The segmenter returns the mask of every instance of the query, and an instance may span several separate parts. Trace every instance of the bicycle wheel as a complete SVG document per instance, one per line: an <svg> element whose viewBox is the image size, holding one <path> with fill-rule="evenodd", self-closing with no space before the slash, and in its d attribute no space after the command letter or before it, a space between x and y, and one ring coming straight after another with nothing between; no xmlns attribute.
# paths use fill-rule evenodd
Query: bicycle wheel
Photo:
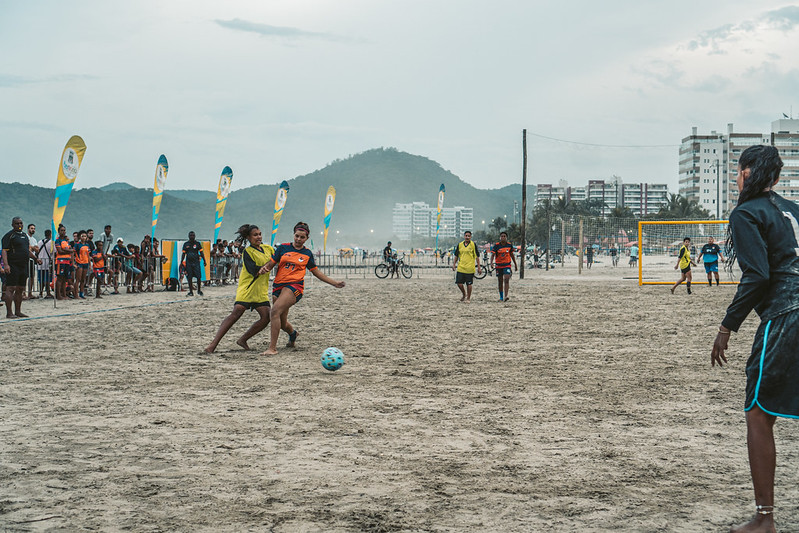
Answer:
<svg viewBox="0 0 799 533"><path fill-rule="evenodd" d="M375 268L375 274L378 278L383 279L384 279L388 276L390 271L388 266L384 263L379 263Z"/></svg>
<svg viewBox="0 0 799 533"><path fill-rule="evenodd" d="M407 279L413 278L412 277L412 273L413 274L411 266L403 264L401 268L401 272L403 276Z"/></svg>
<svg viewBox="0 0 799 533"><path fill-rule="evenodd" d="M485 278L487 273L487 269L485 268L479 268L481 269L475 271L474 278L479 279L483 279Z"/></svg>

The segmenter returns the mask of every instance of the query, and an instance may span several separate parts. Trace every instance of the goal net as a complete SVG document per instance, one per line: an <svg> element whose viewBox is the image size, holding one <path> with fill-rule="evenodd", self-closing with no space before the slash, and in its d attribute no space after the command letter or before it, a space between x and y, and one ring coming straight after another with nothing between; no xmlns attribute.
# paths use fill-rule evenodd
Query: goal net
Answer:
<svg viewBox="0 0 799 533"><path fill-rule="evenodd" d="M678 254L686 236L691 239L690 251L691 257L698 264L693 269L693 284L708 284L704 266L704 257L701 262L697 261L703 246L709 242L711 237L718 244L725 259L726 233L729 221L661 221L639 221L637 246L639 250L639 263L638 267L639 285L673 284L679 277L679 272L674 268L678 261ZM724 263L719 260L718 267L720 282L724 284L736 284L740 278L741 271L736 263L731 273L727 270Z"/></svg>

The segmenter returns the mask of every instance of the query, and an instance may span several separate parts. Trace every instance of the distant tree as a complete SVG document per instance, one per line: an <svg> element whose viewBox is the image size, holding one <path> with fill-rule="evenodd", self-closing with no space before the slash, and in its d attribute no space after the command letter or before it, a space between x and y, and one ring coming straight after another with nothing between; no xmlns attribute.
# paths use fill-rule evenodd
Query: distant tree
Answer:
<svg viewBox="0 0 799 533"><path fill-rule="evenodd" d="M707 219L711 218L710 212L703 208L695 201L693 201L679 194L669 194L667 204L660 209L652 218L663 219L684 220Z"/></svg>
<svg viewBox="0 0 799 533"><path fill-rule="evenodd" d="M609 213L609 218L635 218L635 215L629 207L614 207Z"/></svg>
<svg viewBox="0 0 799 533"><path fill-rule="evenodd" d="M507 226L507 220L503 217L496 217L489 225L490 229L494 230L497 235Z"/></svg>

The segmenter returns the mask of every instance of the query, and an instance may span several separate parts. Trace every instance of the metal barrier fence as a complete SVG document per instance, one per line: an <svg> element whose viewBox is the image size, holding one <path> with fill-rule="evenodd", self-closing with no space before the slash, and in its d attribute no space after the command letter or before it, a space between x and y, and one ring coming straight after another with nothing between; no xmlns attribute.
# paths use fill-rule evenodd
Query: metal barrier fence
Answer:
<svg viewBox="0 0 799 533"><path fill-rule="evenodd" d="M314 258L318 267L326 274L334 277L338 276L346 279L359 277L364 278L375 277L375 267L384 262L381 254L370 254L366 256L362 254L315 253ZM453 275L451 268L452 258L449 254L445 257L437 257L433 255L411 254L401 254L397 258L412 268L412 278L439 277L444 277Z"/></svg>
<svg viewBox="0 0 799 533"><path fill-rule="evenodd" d="M113 291L118 292L120 288L130 291L151 291L161 290L164 286L164 280L162 274L162 265L164 258L158 257L141 258L137 260L132 258L107 257L105 261L105 271L100 288L101 294L108 294ZM50 257L44 252L39 255L43 262L39 266L33 258L29 260L29 275L25 289L25 295L30 294L34 297L43 296L54 292L55 277L54 266ZM94 296L97 289L96 277L91 263L86 274L85 289L86 294ZM76 276L73 268L73 273L68 282L68 293L76 282Z"/></svg>

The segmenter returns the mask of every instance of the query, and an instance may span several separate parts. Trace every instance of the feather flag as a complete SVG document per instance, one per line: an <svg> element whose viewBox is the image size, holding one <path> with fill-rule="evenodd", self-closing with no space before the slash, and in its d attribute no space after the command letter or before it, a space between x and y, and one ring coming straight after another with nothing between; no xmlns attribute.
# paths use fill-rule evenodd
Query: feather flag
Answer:
<svg viewBox="0 0 799 533"><path fill-rule="evenodd" d="M435 247L438 251L438 238L439 234L441 217L443 208L445 191L445 185L442 183L440 187L438 195L437 210L437 219L436 234Z"/></svg>
<svg viewBox="0 0 799 533"><path fill-rule="evenodd" d="M153 191L152 221L151 228L151 238L154 238L154 234L158 219L159 212L168 171L168 165L167 158L162 153L158 160L155 175Z"/></svg>
<svg viewBox="0 0 799 533"><path fill-rule="evenodd" d="M213 243L216 243L220 231L226 203L228 195L230 191L233 173L230 167L225 166L220 177L217 197L215 218L214 235Z"/></svg>
<svg viewBox="0 0 799 533"><path fill-rule="evenodd" d="M61 163L59 167L55 192L54 206L52 220L52 236L57 236L57 227L61 224L70 195L86 149L86 145L80 136L72 136L67 143L62 153Z"/></svg>
<svg viewBox="0 0 799 533"><path fill-rule="evenodd" d="M289 187L288 183L284 180L280 185L276 195L272 227L271 241L270 245L274 246L276 235L284 209L286 204Z"/></svg>
<svg viewBox="0 0 799 533"><path fill-rule="evenodd" d="M326 244L330 222L335 201L336 193L335 188L331 185L328 189L325 200L324 211L324 241L323 245L324 253L326 253Z"/></svg>

